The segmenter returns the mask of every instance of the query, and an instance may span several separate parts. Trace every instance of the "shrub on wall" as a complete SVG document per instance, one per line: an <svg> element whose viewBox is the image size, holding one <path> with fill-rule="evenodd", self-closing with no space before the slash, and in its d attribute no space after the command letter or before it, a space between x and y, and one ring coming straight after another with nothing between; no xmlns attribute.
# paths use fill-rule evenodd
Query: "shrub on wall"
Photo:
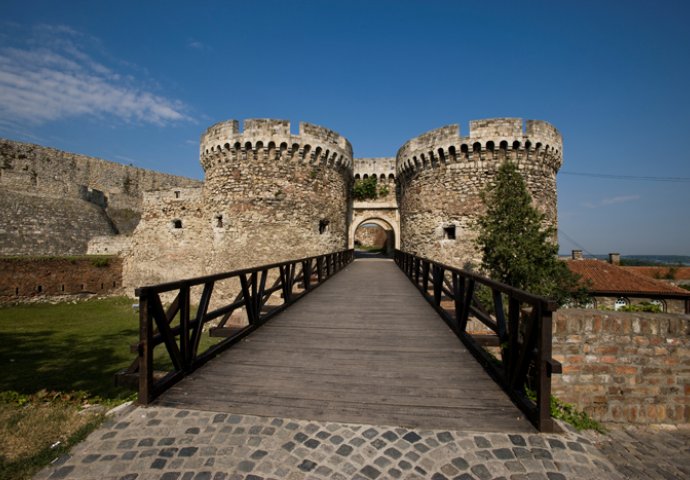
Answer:
<svg viewBox="0 0 690 480"><path fill-rule="evenodd" d="M378 195L377 182L377 178L372 176L366 179L356 180L353 189L353 197L357 200L376 199Z"/></svg>

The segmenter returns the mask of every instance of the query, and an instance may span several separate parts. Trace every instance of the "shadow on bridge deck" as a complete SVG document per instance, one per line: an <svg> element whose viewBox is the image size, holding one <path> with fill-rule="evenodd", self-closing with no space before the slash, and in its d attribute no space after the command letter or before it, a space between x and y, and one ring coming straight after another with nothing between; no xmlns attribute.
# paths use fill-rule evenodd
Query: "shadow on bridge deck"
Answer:
<svg viewBox="0 0 690 480"><path fill-rule="evenodd" d="M251 335L174 386L159 398L157 404L182 408L325 421L393 425L418 428L444 428L456 430L530 432L536 431L499 387L492 380L393 262L385 259L358 259L316 290L277 316Z"/></svg>

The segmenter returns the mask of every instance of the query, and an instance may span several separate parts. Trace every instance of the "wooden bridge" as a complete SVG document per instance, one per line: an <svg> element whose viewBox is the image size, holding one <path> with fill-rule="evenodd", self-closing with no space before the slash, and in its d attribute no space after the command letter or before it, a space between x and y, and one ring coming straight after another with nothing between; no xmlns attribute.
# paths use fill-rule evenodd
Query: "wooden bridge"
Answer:
<svg viewBox="0 0 690 480"><path fill-rule="evenodd" d="M137 346L138 358L125 375L139 377L139 402L203 410L328 421L481 431L548 431L554 428L543 401L550 395L550 374L559 367L550 357L550 313L553 306L544 300L471 274L399 252L395 261L383 259L352 260L352 250L328 255L140 289L141 341ZM228 303L211 310L213 292L218 283L233 283L240 292ZM203 354L198 352L204 325L219 322L210 332L223 340ZM479 282L485 285L493 306L493 314L480 303ZM486 331L473 336L466 328L470 317L482 321ZM232 327L229 322L239 312L246 312L248 326ZM177 295L165 312L160 294L173 291ZM201 290L196 315L191 312L195 288ZM548 346L537 341L548 337Z"/></svg>

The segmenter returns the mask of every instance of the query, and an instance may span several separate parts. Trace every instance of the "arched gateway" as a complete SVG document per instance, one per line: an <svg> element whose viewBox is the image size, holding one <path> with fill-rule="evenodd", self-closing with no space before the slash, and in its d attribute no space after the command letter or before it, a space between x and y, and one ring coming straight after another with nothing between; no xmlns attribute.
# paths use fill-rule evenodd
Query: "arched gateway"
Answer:
<svg viewBox="0 0 690 480"><path fill-rule="evenodd" d="M357 231L367 225L376 225L382 228L386 233L386 253L391 256L394 248L400 248L400 218L396 194L395 169L395 158L358 158L353 161L353 168L355 179L377 177L377 197L361 200L354 200L352 207L352 217L348 234L348 248L355 248Z"/></svg>

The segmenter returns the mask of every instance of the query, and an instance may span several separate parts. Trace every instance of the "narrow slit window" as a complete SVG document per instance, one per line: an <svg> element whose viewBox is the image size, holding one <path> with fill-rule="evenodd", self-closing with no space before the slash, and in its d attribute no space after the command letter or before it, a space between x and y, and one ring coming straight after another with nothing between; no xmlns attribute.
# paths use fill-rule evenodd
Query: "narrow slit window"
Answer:
<svg viewBox="0 0 690 480"><path fill-rule="evenodd" d="M180 191L174 191L175 198L180 198Z"/></svg>
<svg viewBox="0 0 690 480"><path fill-rule="evenodd" d="M223 226L223 215L219 215L221 214L215 216L216 223L216 227L218 228L222 228Z"/></svg>
<svg viewBox="0 0 690 480"><path fill-rule="evenodd" d="M443 228L444 232L444 239L449 240L455 240L456 238L456 226L454 225L448 225Z"/></svg>
<svg viewBox="0 0 690 480"><path fill-rule="evenodd" d="M319 233L322 234L326 233L328 230L329 220L323 219L319 221Z"/></svg>

